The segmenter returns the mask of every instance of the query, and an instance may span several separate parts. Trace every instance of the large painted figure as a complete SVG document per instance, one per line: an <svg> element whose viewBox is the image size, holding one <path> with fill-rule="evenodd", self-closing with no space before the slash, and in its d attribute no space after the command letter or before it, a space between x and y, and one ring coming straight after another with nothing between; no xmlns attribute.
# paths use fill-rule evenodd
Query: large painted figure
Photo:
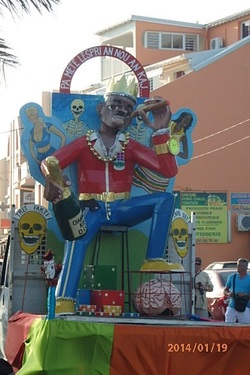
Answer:
<svg viewBox="0 0 250 375"><path fill-rule="evenodd" d="M90 131L85 135L73 141L55 152L53 155L58 161L62 170L75 162L77 166L78 194L81 207L86 210L85 218L87 226L87 232L83 238L73 241L66 241L64 255L63 268L57 288L57 312L74 312L74 301L86 252L89 244L102 225L124 225L131 227L152 218L146 257L147 263L147 270L151 259L163 258L174 209L174 194L166 192L130 197L134 169L137 164L158 172L168 178L174 177L177 173L178 169L175 156L180 150L171 148L171 140L167 128L170 109L163 99L162 106L153 112L154 122L154 130L152 136L153 149L147 147L130 138L126 128L130 125L136 100L133 96L124 93L111 92L106 95L105 103L100 103L98 110L101 123L99 130ZM47 161L45 158L40 165L46 181L46 191L50 200L57 204L63 197L62 188L53 182L48 174Z"/></svg>
<svg viewBox="0 0 250 375"><path fill-rule="evenodd" d="M52 146L51 137L52 133L60 138L60 147L64 146L66 142L66 137L55 125L45 122L43 118L39 117L38 110L34 105L30 107L26 108L26 113L28 120L33 124L33 128L30 132L30 143L29 147L33 158L39 164L47 156L52 154L56 149Z"/></svg>
<svg viewBox="0 0 250 375"><path fill-rule="evenodd" d="M42 107L36 103L28 103L20 108L20 117L24 128L21 139L21 143L22 149L29 163L29 170L34 179L44 185L44 179L40 171L40 164L43 159L52 154L59 148L63 146L67 143L67 135L56 118L45 116Z"/></svg>

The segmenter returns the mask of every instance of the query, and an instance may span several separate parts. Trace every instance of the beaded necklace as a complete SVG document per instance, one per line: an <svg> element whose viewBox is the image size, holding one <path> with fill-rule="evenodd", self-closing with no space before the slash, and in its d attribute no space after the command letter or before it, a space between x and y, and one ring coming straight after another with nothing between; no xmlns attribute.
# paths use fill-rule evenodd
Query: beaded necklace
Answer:
<svg viewBox="0 0 250 375"><path fill-rule="evenodd" d="M115 141L113 145L110 149L108 153L103 141L99 133L94 131L95 130L91 130L86 133L86 137L87 143L90 149L94 156L103 161L106 162L115 160L117 156L117 154L112 155L113 151L117 148L118 143L120 143L121 148L122 149L118 151L123 153L129 141L129 134L128 132L124 133L120 132L116 135L116 137ZM92 145L90 138L94 132L99 140L102 150L104 154L104 158L96 151ZM125 136L125 139L121 144L119 139L122 134L126 135Z"/></svg>

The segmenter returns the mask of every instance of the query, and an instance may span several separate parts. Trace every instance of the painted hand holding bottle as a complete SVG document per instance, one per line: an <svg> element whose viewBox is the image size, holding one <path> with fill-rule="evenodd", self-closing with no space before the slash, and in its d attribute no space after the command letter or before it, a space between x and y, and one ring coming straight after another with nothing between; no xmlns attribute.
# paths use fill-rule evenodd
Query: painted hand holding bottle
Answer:
<svg viewBox="0 0 250 375"><path fill-rule="evenodd" d="M84 236L87 230L87 227L84 218L84 214L80 207L78 199L76 198L74 194L64 181L58 160L54 156L50 156L46 158L46 169L44 172L46 179L46 183L53 184L58 190L59 194L57 199L53 199L53 211L57 221L59 227L61 232L64 239L69 240L75 240L80 238Z"/></svg>

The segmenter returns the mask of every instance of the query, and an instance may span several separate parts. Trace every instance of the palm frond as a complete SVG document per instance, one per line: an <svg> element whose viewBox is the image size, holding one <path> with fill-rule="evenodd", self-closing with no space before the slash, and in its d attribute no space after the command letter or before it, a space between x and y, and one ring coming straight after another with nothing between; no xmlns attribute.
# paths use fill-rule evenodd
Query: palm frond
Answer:
<svg viewBox="0 0 250 375"><path fill-rule="evenodd" d="M62 0L0 0L0 14L3 15L3 10L7 10L14 16L22 16L23 12L30 14L31 10L33 6L40 14L44 10L49 12L53 11L53 7L54 5L58 5L61 1Z"/></svg>
<svg viewBox="0 0 250 375"><path fill-rule="evenodd" d="M6 43L1 37L0 39L0 59L2 66L7 65L14 67L18 65L19 64L18 61L17 57L10 52L12 50L6 44Z"/></svg>

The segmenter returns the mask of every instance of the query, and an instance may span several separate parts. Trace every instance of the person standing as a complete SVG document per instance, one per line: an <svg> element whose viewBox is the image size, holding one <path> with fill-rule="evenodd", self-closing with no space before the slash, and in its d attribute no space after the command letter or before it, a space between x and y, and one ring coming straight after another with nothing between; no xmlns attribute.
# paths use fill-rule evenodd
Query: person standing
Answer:
<svg viewBox="0 0 250 375"><path fill-rule="evenodd" d="M224 295L230 297L229 304L226 311L225 316L225 322L234 323L236 322L241 323L250 323L250 303L249 301L245 311L241 312L235 310L235 301L234 297L237 293L240 296L246 296L249 300L250 296L250 276L247 272L248 266L248 260L244 258L239 258L237 262L237 274L234 273L229 276L226 282L224 290ZM234 274L235 276L235 288L233 285Z"/></svg>
<svg viewBox="0 0 250 375"><path fill-rule="evenodd" d="M205 317L206 318L208 317L208 313L206 292L210 292L213 291L213 285L208 274L205 271L201 270L202 263L202 259L200 257L196 257L195 260L195 314L201 317Z"/></svg>

